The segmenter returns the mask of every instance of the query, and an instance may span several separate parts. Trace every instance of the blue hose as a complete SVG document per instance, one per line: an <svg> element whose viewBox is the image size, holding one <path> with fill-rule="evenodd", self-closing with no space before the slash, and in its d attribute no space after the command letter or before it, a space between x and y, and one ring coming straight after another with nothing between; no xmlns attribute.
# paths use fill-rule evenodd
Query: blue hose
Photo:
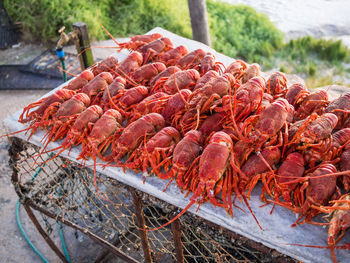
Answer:
<svg viewBox="0 0 350 263"><path fill-rule="evenodd" d="M71 261L66 245L64 236L61 222L59 221L57 221L59 234L59 237L61 241L63 253L64 253L65 257L69 263L71 262ZM59 189L59 196L61 196L61 189Z"/></svg>
<svg viewBox="0 0 350 263"><path fill-rule="evenodd" d="M43 256L32 243L29 239L25 231L24 230L20 221L19 214L20 201L19 198L16 204L16 221L20 231L22 235L28 244L32 249L40 258L44 263L48 263L48 262Z"/></svg>
<svg viewBox="0 0 350 263"><path fill-rule="evenodd" d="M21 233L25 240L32 249L40 258L44 263L48 263L48 262L45 258L32 243L29 239L21 223L19 215L20 200L19 198L16 204L16 211L15 209L16 215L16 221ZM42 169L42 167L40 167L33 176L32 179L33 182L34 180L41 171ZM45 162L44 165L42 166L45 166Z"/></svg>
<svg viewBox="0 0 350 263"><path fill-rule="evenodd" d="M20 231L22 235L28 244L32 249L40 258L44 263L48 263L48 262L45 258L32 243L29 239L21 223L19 215L20 200L19 198L16 204L16 211L15 209L16 217L16 221ZM63 252L67 261L70 263L71 261L67 248L64 236L61 222L57 221L59 234L59 237L61 241ZM41 171L42 169L46 164L45 162L42 167L40 167L32 177L32 181L34 181L37 176ZM63 72L63 77L65 83L67 81L66 72ZM62 67L65 71L65 64L64 60L60 58L61 59ZM53 153L50 153L48 160L52 157ZM59 196L61 196L61 192L59 188Z"/></svg>

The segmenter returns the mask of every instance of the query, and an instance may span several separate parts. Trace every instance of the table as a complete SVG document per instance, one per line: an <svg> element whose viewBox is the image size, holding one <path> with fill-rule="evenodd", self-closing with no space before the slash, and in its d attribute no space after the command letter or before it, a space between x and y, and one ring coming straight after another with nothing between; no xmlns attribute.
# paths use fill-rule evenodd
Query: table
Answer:
<svg viewBox="0 0 350 263"><path fill-rule="evenodd" d="M222 208L216 207L209 203L201 205L198 211L196 206L190 207L189 212L198 216L223 228L223 231L228 230L260 243L279 252L304 262L332 262L331 256L328 249L317 249L287 245L291 243L327 246L327 229L317 226L307 224L298 226L295 229L290 227L296 219L295 214L288 210L280 207L276 207L272 215L270 214L271 206L259 207L264 204L260 200L260 190L257 186L252 193L250 203L252 209L261 224L263 232L258 226L244 204L237 204L247 211L242 211L238 209L234 209L234 216L232 219ZM106 176L148 195L180 208L184 208L189 202L189 198L177 188L176 184L172 183L168 189L164 192L162 191L169 182L155 177L147 177L146 182L144 184L142 174L129 171L123 172L122 168L112 167L108 167L103 170L101 166L97 166L97 171ZM184 38L165 30L157 27L146 34L159 33L171 39L175 46L182 45L186 45L189 51L200 48L210 51L215 54L217 60L221 62L226 66L235 60L213 50L205 45L195 41ZM17 112L5 120L5 126L11 131L19 130L26 127L16 121L21 112ZM74 162L80 151L80 148L73 148L68 156L68 151L63 152L61 156ZM348 262L350 257L348 251L341 250L337 250L336 255L339 262ZM32 145L42 146L40 141L44 133L38 132L33 135L29 141ZM119 60L124 59L127 55L126 50L116 54ZM58 146L60 142L54 142L49 144L48 149L52 149ZM346 235L343 239L341 243L350 243L350 235ZM24 140L27 138L24 133L15 134L15 136ZM85 164L91 167L93 162L89 159ZM59 89L65 84L56 88Z"/></svg>

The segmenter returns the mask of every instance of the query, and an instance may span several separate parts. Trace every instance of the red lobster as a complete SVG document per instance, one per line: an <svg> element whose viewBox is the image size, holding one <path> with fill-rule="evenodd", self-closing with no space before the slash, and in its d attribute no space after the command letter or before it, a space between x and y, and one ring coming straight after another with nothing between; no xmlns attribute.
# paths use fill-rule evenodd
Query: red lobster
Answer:
<svg viewBox="0 0 350 263"><path fill-rule="evenodd" d="M330 104L326 107L325 112L328 113L334 113L338 118L338 123L336 127L334 128L339 129L341 129L348 118L350 110L350 92L348 92L336 99L330 102Z"/></svg>
<svg viewBox="0 0 350 263"><path fill-rule="evenodd" d="M195 84L194 90L200 89L207 83L213 79L218 78L220 76L217 72L213 70L210 70L207 72L197 80L196 85Z"/></svg>
<svg viewBox="0 0 350 263"><path fill-rule="evenodd" d="M168 179L172 178L172 179L176 178L176 182L179 188L185 189L186 187L184 179L184 176L189 167L193 162L199 155L202 149L201 146L203 140L202 135L199 131L189 131L175 147L174 152L172 156L172 167L166 175L162 175L163 177Z"/></svg>
<svg viewBox="0 0 350 263"><path fill-rule="evenodd" d="M302 93L307 93L306 88L303 84L297 83L298 84L293 84L293 85L289 87L285 95L285 99L292 105L293 105L296 110L298 106L298 105L296 102L299 97L299 94Z"/></svg>
<svg viewBox="0 0 350 263"><path fill-rule="evenodd" d="M202 203L207 197L216 206L224 206L228 211L232 212L231 192L233 188L235 177L232 178L230 171L237 169L234 163L232 152L232 140L225 132L215 132L211 138L209 143L201 155L199 163L198 179L195 184L194 192L189 204L176 216L165 224L159 227L152 229L147 229L147 231L153 231L162 228L171 223L185 213L191 206L197 202ZM223 193L223 204L217 200L216 196L221 190ZM252 213L260 228L261 227L253 213ZM188 177L194 177L190 173ZM246 201L246 203L250 209L249 204ZM203 199L199 200L200 196ZM192 169L193 172L196 169Z"/></svg>
<svg viewBox="0 0 350 263"><path fill-rule="evenodd" d="M234 115L236 121L240 121L246 118L250 114L258 109L262 102L265 86L265 81L262 77L258 76L258 77L251 78L248 82L240 86L237 90L235 95L235 99L233 104L234 106Z"/></svg>
<svg viewBox="0 0 350 263"><path fill-rule="evenodd" d="M112 153L109 159L113 159L116 163L120 163L119 160L126 154L132 155L133 153L144 139L146 137L148 138L154 135L165 126L165 122L163 117L157 113L150 113L131 123L125 128L120 136L112 146Z"/></svg>
<svg viewBox="0 0 350 263"><path fill-rule="evenodd" d="M261 72L261 68L259 64L255 63L254 63L250 65L249 65L245 71L244 72L242 77L242 81L243 85L245 83L252 78L259 76L260 76Z"/></svg>
<svg viewBox="0 0 350 263"><path fill-rule="evenodd" d="M158 57L162 54L172 49L173 49L173 45L172 41L168 38L167 37L163 37L158 39L144 45L138 48L137 51L138 51L143 54L143 63L145 64L151 60L156 59L156 57Z"/></svg>
<svg viewBox="0 0 350 263"><path fill-rule="evenodd" d="M225 73L230 73L238 80L240 80L244 74L248 66L247 65L244 61L240 60L236 60L236 61L230 64L226 69Z"/></svg>
<svg viewBox="0 0 350 263"><path fill-rule="evenodd" d="M70 130L69 130L65 139L60 146L49 151L55 151L61 149L56 155L50 158L50 160L56 157L64 151L74 145L77 145L81 143L86 144L86 139L92 128L94 124L103 114L103 110L97 105L93 105L84 110L76 119ZM46 163L48 161L48 160L44 162Z"/></svg>
<svg viewBox="0 0 350 263"><path fill-rule="evenodd" d="M161 91L166 93L170 95L177 93L179 90L184 89L191 89L196 83L200 76L197 70L193 69L189 69L189 70L180 71L175 73L168 78L167 79L159 80L157 82L153 87L151 94Z"/></svg>
<svg viewBox="0 0 350 263"><path fill-rule="evenodd" d="M151 169L151 173L157 174L159 178L163 179L167 179L166 177L164 178L164 174L158 170L158 166L162 163L165 171L167 171L171 161L166 162L162 162L165 159L172 155L174 149L178 142L180 141L181 137L180 133L173 127L165 127L158 132L146 142L142 146L137 154L135 154L133 158L129 158L125 166L132 169L141 168L145 175L150 164Z"/></svg>
<svg viewBox="0 0 350 263"><path fill-rule="evenodd" d="M330 199L336 190L336 177L332 175L336 173L337 169L334 165L327 163L321 163L315 171L305 177L297 178L296 180L287 182L287 184L293 184L299 181L304 181L304 182L298 191L295 190L294 196L299 195L301 196L295 199L299 202L299 207L293 207L284 203L277 201L271 201L291 210L296 213L300 214L299 218L296 221L291 227L295 227L297 224L310 223L314 223L310 220L320 213L320 207L328 204Z"/></svg>
<svg viewBox="0 0 350 263"><path fill-rule="evenodd" d="M133 83L133 82L129 80L129 79L128 75L133 72L139 68L140 68L143 63L143 57L141 53L136 51L134 51L124 60L120 63L119 64L113 72L113 73L118 75L126 79L129 84L130 81L132 85Z"/></svg>
<svg viewBox="0 0 350 263"><path fill-rule="evenodd" d="M61 89L59 90L58 90L54 93L35 102L30 104L24 108L22 113L19 118L18 122L25 123L31 121L40 121L43 116L45 111L48 110L50 111L52 107L56 107L56 106L59 102L60 104L69 99L76 94L75 91L66 89ZM30 110L37 106L39 107L35 110L34 110L29 113Z"/></svg>
<svg viewBox="0 0 350 263"><path fill-rule="evenodd" d="M96 182L96 158L97 156L104 161L105 159L102 155L107 149L110 144L111 146L112 140L116 137L115 133L118 133L118 130L121 130L121 124L123 120L122 116L117 110L111 109L104 113L100 119L96 122L85 142L83 145L81 153L77 159L82 159L86 160L90 155L94 163L94 180L95 190L98 194L98 190Z"/></svg>
<svg viewBox="0 0 350 263"><path fill-rule="evenodd" d="M215 105L215 101L219 100L224 96L230 94L234 85L236 81L234 77L230 73L226 73L218 78L213 79L209 82L202 88L194 91L189 99L189 103L184 114L180 124L184 133L191 129L197 129L200 124L200 117L201 113L208 111L211 107Z"/></svg>
<svg viewBox="0 0 350 263"><path fill-rule="evenodd" d="M98 75L86 85L81 89L81 92L86 94L91 98L92 98L99 94L99 93L104 91L113 81L113 76L108 72L103 72Z"/></svg>
<svg viewBox="0 0 350 263"><path fill-rule="evenodd" d="M265 147L273 145L275 147L283 145L283 138L280 132L283 126L287 127L287 120L289 109L289 103L285 99L279 98L274 102L263 110L260 115L255 115L248 118L244 121L243 129L243 133L246 139L237 143L234 147L235 151L239 157L240 163L243 163L252 151L260 151L263 146ZM281 142L277 145L274 145L278 141ZM277 135L280 133L280 136Z"/></svg>
<svg viewBox="0 0 350 263"><path fill-rule="evenodd" d="M345 171L349 171L350 169L350 149L349 140L348 143L341 155L340 158L340 164L339 164L341 172ZM350 189L350 174L346 174L348 175L343 175L342 180L343 185L345 190L348 192Z"/></svg>
<svg viewBox="0 0 350 263"><path fill-rule="evenodd" d="M297 149L304 150L310 147L318 148L327 145L331 146L331 132L335 127L337 123L338 119L336 115L331 113L325 113L319 117L317 114L311 114L307 120L303 122L288 145L294 144L298 144L302 143L305 144L301 146L297 146Z"/></svg>
<svg viewBox="0 0 350 263"><path fill-rule="evenodd" d="M279 72L274 72L269 78L267 82L266 88L266 92L269 94L270 94L275 97L278 97L285 94L287 91L287 81L286 77L283 73Z"/></svg>
<svg viewBox="0 0 350 263"><path fill-rule="evenodd" d="M99 104L105 111L109 109L110 107L110 98L114 97L116 95L121 91L125 90L125 88L126 82L124 78L120 77L116 77L113 81L102 93L102 90L98 96L96 96L96 97L93 104Z"/></svg>
<svg viewBox="0 0 350 263"><path fill-rule="evenodd" d="M154 62L156 63L152 63L144 65L138 69L133 72L130 77L131 77L133 81L141 85L145 85L154 77L166 69L166 67L163 63L159 62Z"/></svg>
<svg viewBox="0 0 350 263"><path fill-rule="evenodd" d="M201 75L202 76L208 72L208 71L213 70L216 72L223 73L225 68L223 64L221 62L217 62L215 61L215 57L212 53L208 52L204 57L201 62L199 71Z"/></svg>
<svg viewBox="0 0 350 263"><path fill-rule="evenodd" d="M155 85L156 85L158 81L163 81L164 79L169 77L175 73L180 71L182 70L175 66L172 66L168 67L163 71L151 79L149 86L153 89Z"/></svg>
<svg viewBox="0 0 350 263"><path fill-rule="evenodd" d="M297 152L292 152L294 153L289 154L278 169L277 176L270 176L267 182L268 187L273 189L271 191L275 200L278 200L281 195L285 201L288 205L292 206L291 195L292 192L296 187L298 183L297 182L289 184L289 182L294 181L299 178L302 177L305 171L305 164L304 160L303 155ZM265 202L264 192L265 192L263 188L262 198Z"/></svg>
<svg viewBox="0 0 350 263"><path fill-rule="evenodd" d="M171 96L163 92L158 92L145 98L139 103L134 107L132 109L130 116L132 116L130 122L132 122L144 115L154 112L156 113L160 113L161 109L162 109L164 104L169 98Z"/></svg>
<svg viewBox="0 0 350 263"><path fill-rule="evenodd" d="M181 45L173 49L172 49L159 56L158 61L164 63L167 67L172 66L176 65L175 64L179 59L189 53L186 47L182 45Z"/></svg>
<svg viewBox="0 0 350 263"><path fill-rule="evenodd" d="M67 86L64 87L64 89L75 90L73 91L80 92L81 88L94 78L94 74L90 71L89 70L85 70L82 72L75 78L70 81Z"/></svg>
<svg viewBox="0 0 350 263"><path fill-rule="evenodd" d="M135 50L144 45L158 39L162 37L162 35L158 33L153 33L155 34L147 35L136 35L130 38L130 41L122 43L117 43L119 47L118 48L119 51L123 49Z"/></svg>
<svg viewBox="0 0 350 263"><path fill-rule="evenodd" d="M206 54L206 52L202 49L197 49L193 51L184 56L177 61L175 65L176 66L183 70L194 68L198 68L202 60Z"/></svg>
<svg viewBox="0 0 350 263"><path fill-rule="evenodd" d="M326 91L324 90L320 90L309 94L310 95L304 96L300 96L303 98L297 98L296 102L295 103L299 105L295 113L295 119L298 120L304 119L313 113L321 114L324 112L325 106L329 103L328 99L328 95Z"/></svg>
<svg viewBox="0 0 350 263"><path fill-rule="evenodd" d="M117 95L110 99L110 104L117 110L122 113L123 116L127 117L126 115L126 111L129 111L145 98L148 96L148 88L144 86L138 86L130 89L125 89L120 91Z"/></svg>
<svg viewBox="0 0 350 263"><path fill-rule="evenodd" d="M94 65L91 70L94 75L95 76L96 76L103 72L109 72L113 70L118 64L118 59L112 55L111 55L99 62Z"/></svg>

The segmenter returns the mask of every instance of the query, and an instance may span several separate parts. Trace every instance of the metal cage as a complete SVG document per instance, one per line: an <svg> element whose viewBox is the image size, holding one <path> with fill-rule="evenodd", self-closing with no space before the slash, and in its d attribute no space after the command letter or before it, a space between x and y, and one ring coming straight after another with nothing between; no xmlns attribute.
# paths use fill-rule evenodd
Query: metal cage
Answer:
<svg viewBox="0 0 350 263"><path fill-rule="evenodd" d="M19 138L13 137L9 148L10 164L13 170L12 182L19 197L28 215L48 244L60 258L63 262L67 262L63 254L55 244L50 236L50 229L52 224L58 221L83 233L106 249L97 257L96 262L102 261L108 254L112 253L127 262L295 262L297 261L274 250L262 245L189 213L185 214L171 224L157 231L145 231L146 226L152 228L160 226L168 221L179 212L178 208L172 205L101 174L97 174L97 191L94 185L93 171L89 168L80 165L62 157L51 158L50 154L42 154L33 165L34 157L40 152L40 148ZM32 210L39 211L46 224L43 228ZM44 220L49 217L54 220Z"/></svg>

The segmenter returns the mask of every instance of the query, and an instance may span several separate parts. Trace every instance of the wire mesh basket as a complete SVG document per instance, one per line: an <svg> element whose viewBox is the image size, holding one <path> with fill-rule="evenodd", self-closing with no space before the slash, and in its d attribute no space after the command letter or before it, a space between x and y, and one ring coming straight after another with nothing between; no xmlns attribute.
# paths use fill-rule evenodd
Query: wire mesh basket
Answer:
<svg viewBox="0 0 350 263"><path fill-rule="evenodd" d="M143 231L145 227L153 228L161 226L172 218L179 212L177 207L167 203L99 173L96 179L97 191L94 185L93 171L89 168L61 157L52 158L48 153L43 154L34 162L35 156L40 152L40 148L18 138L12 138L10 150L10 163L13 169L12 183L23 204L32 208L43 214L43 218L51 218L55 220L46 220L45 224L46 232L49 237L51 225L57 220L80 231L105 247L111 252L128 262L254 262L296 262L295 260L262 245L189 213L185 214L171 224L157 231Z"/></svg>

